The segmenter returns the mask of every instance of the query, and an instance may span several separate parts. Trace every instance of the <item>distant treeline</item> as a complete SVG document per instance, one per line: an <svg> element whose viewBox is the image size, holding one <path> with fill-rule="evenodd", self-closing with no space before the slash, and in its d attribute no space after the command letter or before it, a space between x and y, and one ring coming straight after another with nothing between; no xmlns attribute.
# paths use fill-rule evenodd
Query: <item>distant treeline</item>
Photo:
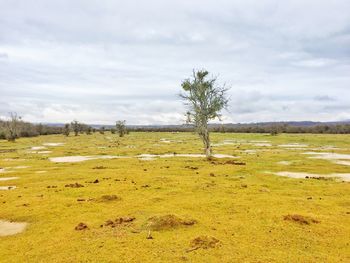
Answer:
<svg viewBox="0 0 350 263"><path fill-rule="evenodd" d="M102 133L109 131L113 133L118 132L121 137L130 131L137 132L192 132L196 129L191 125L176 125L154 126L125 126L125 122L117 122L117 126L106 126L94 127L75 121L64 126L60 125L53 126L41 124L34 124L20 120L15 121L15 129L13 128L14 123L10 120L8 121L0 120L0 139L6 139L11 140L22 137L33 137L41 135L60 134L68 136L71 131L76 135L84 133L89 134L96 132ZM259 123L255 124L209 124L209 130L213 132L230 133L268 133L275 135L282 133L300 133L323 134L350 134L350 124L348 123L343 124L339 123L329 124L324 124L320 123L303 125L282 123Z"/></svg>
<svg viewBox="0 0 350 263"><path fill-rule="evenodd" d="M98 131L100 134L104 134L107 130L113 134L118 133L119 137L123 137L124 135L129 134L129 132L126 127L125 121L117 121L115 126L110 126L107 129L103 126L98 127L98 128L79 122L75 120L70 123L67 123L63 125L34 124L27 122L23 121L21 117L16 114L18 113L10 113L8 120L0 120L0 140L14 141L18 138L25 137L35 137L40 135L61 134L65 136L69 136L72 131L75 136L85 133L86 135L90 135Z"/></svg>
<svg viewBox="0 0 350 263"><path fill-rule="evenodd" d="M0 139L9 139L10 136L15 136L16 138L25 137L33 137L41 135L58 134L62 133L62 127L54 127L46 125L40 124L34 124L27 122L26 122L19 120L16 124L16 134L12 135L8 133L13 129L13 125L10 121L6 121L0 120Z"/></svg>
<svg viewBox="0 0 350 263"><path fill-rule="evenodd" d="M230 133L268 133L272 134L287 133L301 133L324 134L350 134L350 124L325 124L305 125L301 125L270 123L267 124L260 123L256 124L226 124L222 125L216 124L209 125L209 130L213 132ZM171 125L167 126L128 126L128 129L135 132L140 131L165 132L189 132L194 131L194 127L190 125Z"/></svg>

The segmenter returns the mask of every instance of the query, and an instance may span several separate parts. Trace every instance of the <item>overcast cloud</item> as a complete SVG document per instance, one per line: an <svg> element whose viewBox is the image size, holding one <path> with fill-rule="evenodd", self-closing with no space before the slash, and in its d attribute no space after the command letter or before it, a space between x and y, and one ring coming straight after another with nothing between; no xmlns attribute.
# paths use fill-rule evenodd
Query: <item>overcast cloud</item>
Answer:
<svg viewBox="0 0 350 263"><path fill-rule="evenodd" d="M123 118L130 124L183 124L185 107L178 97L181 81L191 75L192 69L206 69L219 77L220 82L231 86L229 111L224 113L224 122L243 122L293 120L307 120L322 121L350 119L350 0L298 0L280 1L218 0L214 1L202 0L109 1L75 0L0 0L0 116L5 117L9 111L15 111L26 120L36 122L68 122L74 119L88 123L107 124Z"/></svg>

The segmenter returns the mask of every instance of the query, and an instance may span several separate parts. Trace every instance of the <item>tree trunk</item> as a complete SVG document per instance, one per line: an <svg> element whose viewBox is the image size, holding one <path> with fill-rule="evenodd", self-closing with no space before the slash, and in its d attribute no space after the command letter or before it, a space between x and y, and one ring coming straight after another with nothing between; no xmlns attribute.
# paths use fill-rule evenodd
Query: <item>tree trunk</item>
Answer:
<svg viewBox="0 0 350 263"><path fill-rule="evenodd" d="M205 149L205 154L207 159L210 159L212 154L210 142L209 132L207 127L205 127L204 130L203 137L203 141Z"/></svg>

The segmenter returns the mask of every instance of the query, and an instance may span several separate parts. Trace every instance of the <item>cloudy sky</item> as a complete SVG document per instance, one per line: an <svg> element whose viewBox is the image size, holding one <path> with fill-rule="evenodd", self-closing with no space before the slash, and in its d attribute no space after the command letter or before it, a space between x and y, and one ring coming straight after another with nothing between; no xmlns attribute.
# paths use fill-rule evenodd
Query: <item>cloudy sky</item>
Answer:
<svg viewBox="0 0 350 263"><path fill-rule="evenodd" d="M109 0L0 0L0 117L6 116L8 112L16 112L26 120L36 122L66 122L76 119L84 122L100 124L112 124L115 120L124 119L130 124L183 124L185 108L178 96L182 80L190 76L193 69L206 69L218 77L220 83L230 86L230 106L224 117L224 122L246 122L292 120L308 120L321 121L350 119L350 0L252 0L173 0L123 1Z"/></svg>

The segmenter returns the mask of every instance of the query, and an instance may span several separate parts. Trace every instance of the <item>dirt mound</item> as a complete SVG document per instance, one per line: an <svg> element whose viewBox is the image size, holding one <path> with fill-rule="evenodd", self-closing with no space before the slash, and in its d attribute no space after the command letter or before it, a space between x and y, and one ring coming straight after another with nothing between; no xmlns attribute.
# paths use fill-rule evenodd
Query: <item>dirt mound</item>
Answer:
<svg viewBox="0 0 350 263"><path fill-rule="evenodd" d="M84 230L85 230L89 229L87 225L84 223L79 223L75 228L75 230L79 231Z"/></svg>
<svg viewBox="0 0 350 263"><path fill-rule="evenodd" d="M114 201L121 200L121 198L119 196L115 195L104 195L100 197L99 201L104 202Z"/></svg>
<svg viewBox="0 0 350 263"><path fill-rule="evenodd" d="M68 184L64 186L66 187L77 188L84 187L84 185L77 183L73 183L75 184Z"/></svg>
<svg viewBox="0 0 350 263"><path fill-rule="evenodd" d="M196 221L191 219L187 220L184 220L174 215L169 214L169 215L160 216L156 216L149 218L147 224L147 228L150 230L159 231L164 230L168 230L176 228L183 226L188 226L193 225L197 222Z"/></svg>
<svg viewBox="0 0 350 263"><path fill-rule="evenodd" d="M291 214L284 216L284 220L291 221L295 222L300 224L309 225L312 223L319 223L321 222L317 220L312 218L303 216L301 215L296 214L290 215Z"/></svg>
<svg viewBox="0 0 350 263"><path fill-rule="evenodd" d="M202 235L204 236L200 236L194 239L190 242L190 248L186 251L188 252L202 248L203 249L215 248L216 247L220 244L220 241L217 239L211 236L206 236Z"/></svg>
<svg viewBox="0 0 350 263"><path fill-rule="evenodd" d="M129 223L133 222L135 219L135 217L121 217L114 220L115 221L111 220L107 220L104 225L101 225L101 227L105 226L109 226L113 228L121 225L129 225Z"/></svg>

